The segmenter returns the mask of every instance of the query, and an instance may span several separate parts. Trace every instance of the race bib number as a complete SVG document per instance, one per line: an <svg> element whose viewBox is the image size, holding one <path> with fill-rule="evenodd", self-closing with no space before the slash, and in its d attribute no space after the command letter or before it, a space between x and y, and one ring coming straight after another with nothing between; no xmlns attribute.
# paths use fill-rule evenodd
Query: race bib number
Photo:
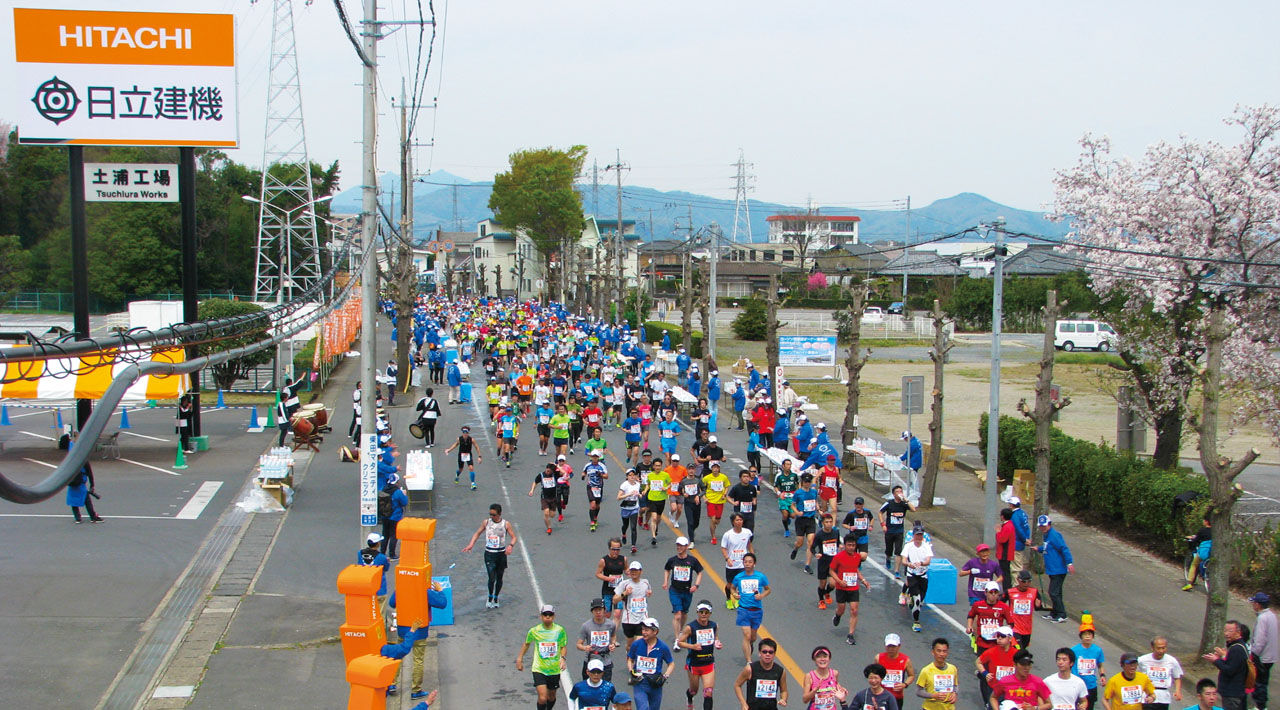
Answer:
<svg viewBox="0 0 1280 710"><path fill-rule="evenodd" d="M988 580L977 576L972 576L971 581L971 589L976 592L981 592L985 591L985 586Z"/></svg>
<svg viewBox="0 0 1280 710"><path fill-rule="evenodd" d="M1003 679L1005 677L1014 673L1014 667L1010 666L996 666L994 673L997 680Z"/></svg>
<svg viewBox="0 0 1280 710"><path fill-rule="evenodd" d="M499 535L489 534L486 537L486 547L492 549L497 549L501 547L501 539Z"/></svg>
<svg viewBox="0 0 1280 710"><path fill-rule="evenodd" d="M854 521L854 530L864 531L868 529L869 520L866 518L856 518Z"/></svg>
<svg viewBox="0 0 1280 710"><path fill-rule="evenodd" d="M1076 705L1069 703L1054 703L1052 706L1052 710L1076 710Z"/></svg>
<svg viewBox="0 0 1280 710"><path fill-rule="evenodd" d="M956 679L954 674L937 674L933 676L933 692L938 693L949 693L954 692Z"/></svg>
<svg viewBox="0 0 1280 710"><path fill-rule="evenodd" d="M471 454L467 453L462 453L458 456L462 462L471 462Z"/></svg>
<svg viewBox="0 0 1280 710"><path fill-rule="evenodd" d="M641 428L639 424L635 424L628 428L628 432L632 434L637 434L637 435L641 433Z"/></svg>
<svg viewBox="0 0 1280 710"><path fill-rule="evenodd" d="M824 485L829 488L835 488L837 484L837 478L833 477L826 477Z"/></svg>
<svg viewBox="0 0 1280 710"><path fill-rule="evenodd" d="M890 524L895 525L902 525L904 521L904 514L900 513L892 513L889 517Z"/></svg>
<svg viewBox="0 0 1280 710"><path fill-rule="evenodd" d="M816 691L812 706L816 710L835 710L838 706L833 690L827 688ZM864 705L862 710L880 710L873 705Z"/></svg>
<svg viewBox="0 0 1280 710"><path fill-rule="evenodd" d="M1015 615L1023 616L1032 614L1032 602L1028 599L1015 599L1013 605L1013 611Z"/></svg>
<svg viewBox="0 0 1280 710"><path fill-rule="evenodd" d="M759 580L755 579L742 579L739 584L740 588L740 594L749 595L753 595L757 593L759 589Z"/></svg>
<svg viewBox="0 0 1280 710"><path fill-rule="evenodd" d="M754 502L742 502L740 505L740 513L752 513L754 509Z"/></svg>
<svg viewBox="0 0 1280 710"><path fill-rule="evenodd" d="M713 646L715 642L715 635L713 629L699 629L695 631L695 642L701 646Z"/></svg>
<svg viewBox="0 0 1280 710"><path fill-rule="evenodd" d="M503 432L509 433L513 431L515 426L514 422L503 422Z"/></svg>
<svg viewBox="0 0 1280 710"><path fill-rule="evenodd" d="M838 551L838 544L834 541L825 541L822 546L822 555L829 557L834 557Z"/></svg>
<svg viewBox="0 0 1280 710"><path fill-rule="evenodd" d="M699 421L704 424L709 423L709 415L705 414L699 416Z"/></svg>
<svg viewBox="0 0 1280 710"><path fill-rule="evenodd" d="M540 658L545 659L552 659L558 657L558 644L553 641L540 641L538 644L538 653Z"/></svg>
<svg viewBox="0 0 1280 710"><path fill-rule="evenodd" d="M1081 676L1092 676L1096 675L1096 659L1088 658L1078 658L1077 662L1078 674Z"/></svg>
<svg viewBox="0 0 1280 710"><path fill-rule="evenodd" d="M755 697L761 699L773 699L778 697L778 681L767 679L757 679L755 683Z"/></svg>
<svg viewBox="0 0 1280 710"><path fill-rule="evenodd" d="M708 484L711 490L717 492L723 492L724 488L723 482L719 481L712 481Z"/></svg>
<svg viewBox="0 0 1280 710"><path fill-rule="evenodd" d="M1162 689L1166 689L1170 687L1171 683L1171 674L1170 669L1166 666L1152 665L1147 669L1147 674L1154 687Z"/></svg>
<svg viewBox="0 0 1280 710"><path fill-rule="evenodd" d="M645 616L647 612L647 600L642 598L640 599L630 599L628 602L628 610L632 615Z"/></svg>
<svg viewBox="0 0 1280 710"><path fill-rule="evenodd" d="M691 580L691 568L686 566L675 566L672 570L673 580L681 582L687 582Z"/></svg>
<svg viewBox="0 0 1280 710"><path fill-rule="evenodd" d="M554 478L541 478L541 484L543 489L551 489L556 486L556 482Z"/></svg>
<svg viewBox="0 0 1280 710"><path fill-rule="evenodd" d="M997 626L994 621L986 620L980 621L980 634L983 639L989 640L993 640L995 637Z"/></svg>
<svg viewBox="0 0 1280 710"><path fill-rule="evenodd" d="M698 495L699 489L697 483L689 483L685 484L684 489L684 494L687 496L694 496Z"/></svg>
<svg viewBox="0 0 1280 710"><path fill-rule="evenodd" d="M857 589L857 573L846 572L842 574L842 582L847 588Z"/></svg>
<svg viewBox="0 0 1280 710"><path fill-rule="evenodd" d="M1138 704L1142 702L1144 696L1144 692L1142 686L1134 685L1121 686L1120 692L1121 704Z"/></svg>
<svg viewBox="0 0 1280 710"><path fill-rule="evenodd" d="M649 482L649 486L651 491L658 492L664 490L664 485L663 481L654 479Z"/></svg>
<svg viewBox="0 0 1280 710"><path fill-rule="evenodd" d="M638 656L635 661L635 667L637 672L641 674L652 674L657 672L657 665L658 661L657 657Z"/></svg>
<svg viewBox="0 0 1280 710"><path fill-rule="evenodd" d="M591 497L599 498L602 497L602 486L592 486L589 488Z"/></svg>
<svg viewBox="0 0 1280 710"><path fill-rule="evenodd" d="M662 429L662 438L675 438L676 435L674 431L670 429Z"/></svg>
<svg viewBox="0 0 1280 710"><path fill-rule="evenodd" d="M539 423L545 425L549 423L550 417L545 415L541 415L537 418Z"/></svg>
<svg viewBox="0 0 1280 710"><path fill-rule="evenodd" d="M903 670L887 670L883 680L885 685L892 686L902 682L903 676Z"/></svg>
<svg viewBox="0 0 1280 710"><path fill-rule="evenodd" d="M592 630L590 633L590 639L589 644L593 647L602 648L607 647L610 643L610 634L608 631L598 630Z"/></svg>
<svg viewBox="0 0 1280 710"><path fill-rule="evenodd" d="M812 499L805 499L802 504L802 508L804 512L816 512L816 500Z"/></svg>
<svg viewBox="0 0 1280 710"><path fill-rule="evenodd" d="M744 557L745 551L743 550L734 549L729 551L729 558L731 563L740 565Z"/></svg>

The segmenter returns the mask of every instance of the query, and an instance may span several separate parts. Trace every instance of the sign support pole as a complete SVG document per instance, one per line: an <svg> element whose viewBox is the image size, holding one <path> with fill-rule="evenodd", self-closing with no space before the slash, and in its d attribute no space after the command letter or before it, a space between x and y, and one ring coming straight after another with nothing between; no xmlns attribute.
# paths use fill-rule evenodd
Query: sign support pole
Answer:
<svg viewBox="0 0 1280 710"><path fill-rule="evenodd" d="M90 333L88 295L87 241L87 228L85 212L85 193L83 147L71 144L68 148L69 172L73 298L73 327L75 340L87 340ZM77 399L77 430L81 429L92 413L92 399Z"/></svg>
<svg viewBox="0 0 1280 710"><path fill-rule="evenodd" d="M180 147L179 182L178 188L181 207L183 316L184 322L193 323L199 321L197 291L198 277L196 228L195 161L194 147ZM190 389L192 401L192 436L201 437L200 372L193 372L190 376ZM197 347L188 345L186 349L186 359L190 361L198 357Z"/></svg>

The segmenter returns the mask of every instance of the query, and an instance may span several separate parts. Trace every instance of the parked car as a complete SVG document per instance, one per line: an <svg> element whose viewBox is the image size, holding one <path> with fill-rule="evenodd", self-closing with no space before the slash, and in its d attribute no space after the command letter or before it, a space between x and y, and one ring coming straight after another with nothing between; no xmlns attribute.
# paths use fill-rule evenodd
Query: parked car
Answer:
<svg viewBox="0 0 1280 710"><path fill-rule="evenodd" d="M1116 334L1110 325L1104 322L1095 320L1058 320L1056 327L1054 348L1070 351L1080 348L1094 349L1100 351L1108 351L1113 348L1116 340Z"/></svg>
<svg viewBox="0 0 1280 710"><path fill-rule="evenodd" d="M880 307L870 306L865 309L860 322L867 323L879 323L884 321L884 311Z"/></svg>
<svg viewBox="0 0 1280 710"><path fill-rule="evenodd" d="M905 305L904 302L894 302L889 305L888 309L888 313L894 315L901 315L904 313L904 309Z"/></svg>

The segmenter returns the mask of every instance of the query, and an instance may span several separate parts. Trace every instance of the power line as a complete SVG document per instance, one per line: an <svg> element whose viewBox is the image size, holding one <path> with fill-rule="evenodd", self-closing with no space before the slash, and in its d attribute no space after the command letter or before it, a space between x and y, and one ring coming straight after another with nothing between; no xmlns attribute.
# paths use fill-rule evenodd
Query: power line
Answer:
<svg viewBox="0 0 1280 710"><path fill-rule="evenodd" d="M374 68L375 64L366 54L363 50L352 29L341 0L334 0L334 5L344 32L354 48L363 65L368 68Z"/></svg>

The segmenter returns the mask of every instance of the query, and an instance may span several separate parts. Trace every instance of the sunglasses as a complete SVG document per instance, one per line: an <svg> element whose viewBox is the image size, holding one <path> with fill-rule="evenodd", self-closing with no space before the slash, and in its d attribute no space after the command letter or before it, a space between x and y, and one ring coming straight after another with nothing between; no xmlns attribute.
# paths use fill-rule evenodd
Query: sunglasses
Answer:
<svg viewBox="0 0 1280 710"><path fill-rule="evenodd" d="M773 655L776 651L760 649L759 652L760 655Z"/></svg>

